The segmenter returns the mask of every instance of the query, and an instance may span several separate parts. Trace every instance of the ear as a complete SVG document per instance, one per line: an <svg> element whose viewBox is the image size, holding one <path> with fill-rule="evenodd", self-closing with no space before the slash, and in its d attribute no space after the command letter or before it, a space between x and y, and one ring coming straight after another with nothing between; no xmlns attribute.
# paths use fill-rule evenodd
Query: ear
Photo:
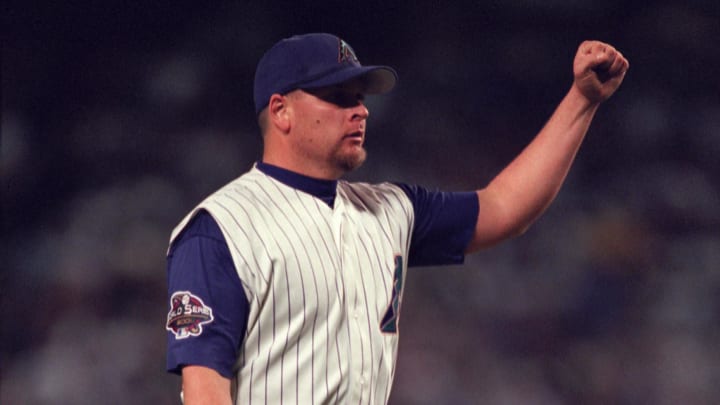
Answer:
<svg viewBox="0 0 720 405"><path fill-rule="evenodd" d="M271 124L274 127L284 134L288 133L291 127L290 113L289 106L289 101L288 97L278 94L273 94L270 98L268 106L268 117Z"/></svg>

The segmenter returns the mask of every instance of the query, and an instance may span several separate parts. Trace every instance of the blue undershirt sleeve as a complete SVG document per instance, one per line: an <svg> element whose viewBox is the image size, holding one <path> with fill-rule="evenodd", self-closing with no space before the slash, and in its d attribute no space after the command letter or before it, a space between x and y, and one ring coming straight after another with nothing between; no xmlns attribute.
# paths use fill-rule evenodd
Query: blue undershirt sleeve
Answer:
<svg viewBox="0 0 720 405"><path fill-rule="evenodd" d="M474 234L479 210L479 204L476 192L447 192L433 191L419 186L403 184L397 184L408 196L412 202L415 215L415 223L413 231L408 261L408 266L428 266L452 264L460 264L464 262L465 250Z"/></svg>
<svg viewBox="0 0 720 405"><path fill-rule="evenodd" d="M167 371L179 374L185 365L199 365L214 369L224 377L231 378L241 343L246 331L249 305L240 279L237 273L225 240L217 224L210 214L201 210L190 222L171 246L167 260L169 310L167 322Z"/></svg>

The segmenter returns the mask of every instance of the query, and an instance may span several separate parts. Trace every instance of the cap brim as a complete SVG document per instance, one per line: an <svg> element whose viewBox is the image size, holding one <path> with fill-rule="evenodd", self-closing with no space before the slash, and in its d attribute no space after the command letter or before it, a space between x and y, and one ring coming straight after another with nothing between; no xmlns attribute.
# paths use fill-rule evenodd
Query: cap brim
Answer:
<svg viewBox="0 0 720 405"><path fill-rule="evenodd" d="M359 79L362 83L366 94L382 94L391 91L396 85L398 78L396 71L392 68L387 66L360 66L339 70L307 83L300 84L297 88L307 89L311 89L339 84L355 79Z"/></svg>

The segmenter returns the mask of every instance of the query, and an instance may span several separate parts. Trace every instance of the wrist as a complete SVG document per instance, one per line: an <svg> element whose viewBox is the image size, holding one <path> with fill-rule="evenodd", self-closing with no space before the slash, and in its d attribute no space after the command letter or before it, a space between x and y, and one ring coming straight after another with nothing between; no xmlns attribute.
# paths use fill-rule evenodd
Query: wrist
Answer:
<svg viewBox="0 0 720 405"><path fill-rule="evenodd" d="M577 85L577 83L573 83L571 87L566 96L566 100L570 102L573 105L577 106L581 111L594 112L598 108L602 101L595 100L585 95L581 89Z"/></svg>

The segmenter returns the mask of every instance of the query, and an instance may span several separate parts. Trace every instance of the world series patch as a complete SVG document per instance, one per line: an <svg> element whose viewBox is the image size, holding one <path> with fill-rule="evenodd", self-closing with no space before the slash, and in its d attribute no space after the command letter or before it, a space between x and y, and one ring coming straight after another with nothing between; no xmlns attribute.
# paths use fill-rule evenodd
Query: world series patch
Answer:
<svg viewBox="0 0 720 405"><path fill-rule="evenodd" d="M170 300L170 311L167 316L167 320L166 329L174 334L177 339L182 339L192 336L199 336L203 330L202 325L210 323L214 320L212 312L212 308L204 304L202 299L188 291L178 291L173 294Z"/></svg>

